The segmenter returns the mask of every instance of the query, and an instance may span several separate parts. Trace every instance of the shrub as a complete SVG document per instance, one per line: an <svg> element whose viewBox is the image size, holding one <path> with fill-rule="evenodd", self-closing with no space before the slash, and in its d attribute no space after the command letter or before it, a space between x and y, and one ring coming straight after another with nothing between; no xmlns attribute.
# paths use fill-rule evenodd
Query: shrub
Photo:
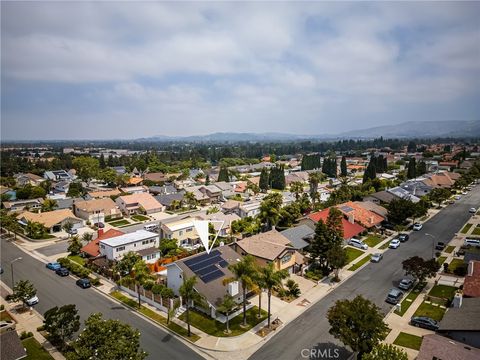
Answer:
<svg viewBox="0 0 480 360"><path fill-rule="evenodd" d="M35 329L39 332L46 330L45 329L44 325L42 325L36 328L38 329Z"/></svg>
<svg viewBox="0 0 480 360"><path fill-rule="evenodd" d="M447 273L448 273L448 269L449 265L448 263L443 263L444 272Z"/></svg>
<svg viewBox="0 0 480 360"><path fill-rule="evenodd" d="M467 273L467 266L466 264L462 264L453 270L455 271L453 271L455 275L461 276L465 276Z"/></svg>
<svg viewBox="0 0 480 360"><path fill-rule="evenodd" d="M441 252L437 251L435 254L436 258L440 257L441 256Z"/></svg>
<svg viewBox="0 0 480 360"><path fill-rule="evenodd" d="M23 340L28 338L33 337L33 333L31 332L29 332L23 331L20 336L20 339Z"/></svg>
<svg viewBox="0 0 480 360"><path fill-rule="evenodd" d="M0 306L0 311L2 311L6 308L5 307L2 303Z"/></svg>
<svg viewBox="0 0 480 360"><path fill-rule="evenodd" d="M98 277L94 277L96 278L91 279L91 284L94 286L99 286L101 283L99 278Z"/></svg>
<svg viewBox="0 0 480 360"><path fill-rule="evenodd" d="M12 294L7 294L5 298L6 301L11 301L12 299Z"/></svg>

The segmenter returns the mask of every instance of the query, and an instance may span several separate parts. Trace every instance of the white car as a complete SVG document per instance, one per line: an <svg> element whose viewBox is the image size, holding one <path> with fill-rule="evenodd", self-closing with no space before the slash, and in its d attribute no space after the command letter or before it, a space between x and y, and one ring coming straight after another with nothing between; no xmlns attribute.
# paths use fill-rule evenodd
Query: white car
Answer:
<svg viewBox="0 0 480 360"><path fill-rule="evenodd" d="M32 306L37 304L39 303L39 299L35 294L33 297L25 301L25 302L28 306Z"/></svg>
<svg viewBox="0 0 480 360"><path fill-rule="evenodd" d="M413 226L413 230L418 231L420 231L423 227L423 225L419 223L415 223Z"/></svg>
<svg viewBox="0 0 480 360"><path fill-rule="evenodd" d="M460 200L461 198L461 196L460 195L456 195L454 198L456 199L454 200Z"/></svg>
<svg viewBox="0 0 480 360"><path fill-rule="evenodd" d="M369 249L368 248L368 245L363 242L364 241L357 239L353 238L349 240L348 245L359 248L365 250Z"/></svg>
<svg viewBox="0 0 480 360"><path fill-rule="evenodd" d="M396 249L400 246L400 242L401 243L399 239L394 239L390 242L389 247L389 248Z"/></svg>
<svg viewBox="0 0 480 360"><path fill-rule="evenodd" d="M461 192L463 195L467 195L469 193L467 191L463 191Z"/></svg>
<svg viewBox="0 0 480 360"><path fill-rule="evenodd" d="M375 262L376 263L381 262L379 261L383 258L383 254L381 253L375 253L371 255L371 262Z"/></svg>
<svg viewBox="0 0 480 360"><path fill-rule="evenodd" d="M476 213L477 209L476 211L476 208L473 208L473 207L469 209L469 213Z"/></svg>

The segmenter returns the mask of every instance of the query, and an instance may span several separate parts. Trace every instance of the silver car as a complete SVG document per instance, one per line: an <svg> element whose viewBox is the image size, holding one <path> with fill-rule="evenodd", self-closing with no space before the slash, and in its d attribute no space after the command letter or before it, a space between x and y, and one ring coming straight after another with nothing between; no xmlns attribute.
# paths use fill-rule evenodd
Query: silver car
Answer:
<svg viewBox="0 0 480 360"><path fill-rule="evenodd" d="M375 262L376 263L381 262L379 261L383 258L383 254L381 253L375 253L371 255L371 262Z"/></svg>

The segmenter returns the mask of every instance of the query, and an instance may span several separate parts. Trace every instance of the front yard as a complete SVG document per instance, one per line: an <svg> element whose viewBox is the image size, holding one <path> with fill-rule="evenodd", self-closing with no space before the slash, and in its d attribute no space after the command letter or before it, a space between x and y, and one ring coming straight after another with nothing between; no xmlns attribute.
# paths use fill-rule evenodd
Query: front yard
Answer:
<svg viewBox="0 0 480 360"><path fill-rule="evenodd" d="M136 215L132 215L131 218L136 221L139 222L150 220L150 218L143 215L137 214Z"/></svg>
<svg viewBox="0 0 480 360"><path fill-rule="evenodd" d="M462 266L463 266L464 262L464 260L463 259L455 258L449 263L448 270L451 273L453 273L457 267Z"/></svg>
<svg viewBox="0 0 480 360"><path fill-rule="evenodd" d="M439 265L442 265L445 261L447 257L445 256L441 256L437 258L437 263L438 261Z"/></svg>
<svg viewBox="0 0 480 360"><path fill-rule="evenodd" d="M374 247L380 243L383 239L380 235L369 235L362 241L365 243L370 247Z"/></svg>
<svg viewBox="0 0 480 360"><path fill-rule="evenodd" d="M455 248L455 246L447 246L445 250L443 251L446 253L452 253L452 252Z"/></svg>
<svg viewBox="0 0 480 360"><path fill-rule="evenodd" d="M130 223L129 221L122 219L123 220L113 221L109 223L111 226L118 227L126 225L129 225Z"/></svg>
<svg viewBox="0 0 480 360"><path fill-rule="evenodd" d="M366 256L354 264L349 268L347 269L350 271L354 271L356 270L369 261L370 261L371 256L367 255L369 256Z"/></svg>
<svg viewBox="0 0 480 360"><path fill-rule="evenodd" d="M402 332L401 332L395 340L393 344L416 350L419 350L421 346L422 341L422 337Z"/></svg>
<svg viewBox="0 0 480 360"><path fill-rule="evenodd" d="M473 235L480 235L480 227L478 224L473 231L472 234Z"/></svg>
<svg viewBox="0 0 480 360"><path fill-rule="evenodd" d="M42 346L35 338L31 337L22 341L22 343L27 353L27 357L23 359L28 360L53 360L53 358Z"/></svg>
<svg viewBox="0 0 480 360"><path fill-rule="evenodd" d="M466 234L472 226L474 224L468 223L463 227L463 229L461 231L462 234Z"/></svg>
<svg viewBox="0 0 480 360"><path fill-rule="evenodd" d="M347 259L347 263L350 263L363 254L364 254L364 252L358 249L348 246L346 247Z"/></svg>
<svg viewBox="0 0 480 360"><path fill-rule="evenodd" d="M430 291L428 294L429 296L446 299L452 300L454 296L457 289L457 288L451 286L443 285L435 285Z"/></svg>
<svg viewBox="0 0 480 360"><path fill-rule="evenodd" d="M401 303L400 307L401 311L394 310L397 315L403 316L415 300L419 295L425 286L425 284L422 284L418 283Z"/></svg>
<svg viewBox="0 0 480 360"><path fill-rule="evenodd" d="M243 312L230 320L229 325L231 333L227 335L224 331L226 328L226 324L219 322L196 310L190 310L190 321L191 325L212 336L221 337L228 337L241 335L249 330L267 318L267 312L262 309L262 317L258 319L258 307L255 306L247 310L247 327L242 327L243 319ZM179 318L184 321L186 321L186 311Z"/></svg>
<svg viewBox="0 0 480 360"><path fill-rule="evenodd" d="M424 301L418 308L414 314L414 316L423 316L431 318L435 320L440 321L443 317L446 310L445 308L440 307L440 305L431 303L428 303Z"/></svg>
<svg viewBox="0 0 480 360"><path fill-rule="evenodd" d="M66 257L68 258L68 259L82 266L86 265L85 264L85 259L81 257L78 255L70 255Z"/></svg>

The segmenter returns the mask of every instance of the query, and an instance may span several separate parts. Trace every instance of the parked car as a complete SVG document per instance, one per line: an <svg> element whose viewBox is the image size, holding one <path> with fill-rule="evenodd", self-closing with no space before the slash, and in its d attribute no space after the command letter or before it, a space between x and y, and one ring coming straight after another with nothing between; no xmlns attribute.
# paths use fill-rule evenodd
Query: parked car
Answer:
<svg viewBox="0 0 480 360"><path fill-rule="evenodd" d="M371 255L371 262L375 262L376 263L381 262L379 261L383 258L383 254L381 253L375 253Z"/></svg>
<svg viewBox="0 0 480 360"><path fill-rule="evenodd" d="M348 245L359 248L365 250L369 249L368 248L368 245L363 242L364 241L357 239L353 238L349 240Z"/></svg>
<svg viewBox="0 0 480 360"><path fill-rule="evenodd" d="M473 208L473 207L469 209L469 213L476 213L477 209L476 211L476 208Z"/></svg>
<svg viewBox="0 0 480 360"><path fill-rule="evenodd" d="M401 290L394 288L392 288L389 292L387 296L385 301L388 303L395 305L400 301L404 294Z"/></svg>
<svg viewBox="0 0 480 360"><path fill-rule="evenodd" d="M460 200L461 199L461 195L457 195L453 198L455 198L455 200Z"/></svg>
<svg viewBox="0 0 480 360"><path fill-rule="evenodd" d="M455 204L455 200L454 199L450 199L449 201L448 199L448 204Z"/></svg>
<svg viewBox="0 0 480 360"><path fill-rule="evenodd" d="M446 247L445 243L441 242L438 242L435 247L436 250L442 250Z"/></svg>
<svg viewBox="0 0 480 360"><path fill-rule="evenodd" d="M101 222L96 222L98 223L94 223L94 227L95 226L99 228L104 228L105 226L105 224Z"/></svg>
<svg viewBox="0 0 480 360"><path fill-rule="evenodd" d="M436 331L439 327L438 322L428 317L412 317L410 321L410 324L414 326L432 330Z"/></svg>
<svg viewBox="0 0 480 360"><path fill-rule="evenodd" d="M46 267L51 270L55 270L55 271L60 268L61 268L61 265L57 262L50 262L46 264Z"/></svg>
<svg viewBox="0 0 480 360"><path fill-rule="evenodd" d="M91 283L89 279L87 278L83 278L76 281L76 285L84 289L91 287Z"/></svg>
<svg viewBox="0 0 480 360"><path fill-rule="evenodd" d="M55 271L57 275L64 277L64 276L68 276L69 274L69 270L66 268L62 267L60 268Z"/></svg>
<svg viewBox="0 0 480 360"><path fill-rule="evenodd" d="M399 242L405 242L409 240L409 235L404 233L400 233L397 238L401 241Z"/></svg>
<svg viewBox="0 0 480 360"><path fill-rule="evenodd" d="M74 228L70 229L68 232L68 234L73 235L74 235L78 234L78 230Z"/></svg>
<svg viewBox="0 0 480 360"><path fill-rule="evenodd" d="M480 247L480 239L475 239L467 238L466 240L465 238L464 244L465 246L469 246Z"/></svg>
<svg viewBox="0 0 480 360"><path fill-rule="evenodd" d="M3 333L9 331L14 331L16 327L16 324L12 321L0 321L0 333Z"/></svg>
<svg viewBox="0 0 480 360"><path fill-rule="evenodd" d="M410 278L405 278L401 280L398 286L400 289L405 290L409 290L412 286L414 284L414 280Z"/></svg>
<svg viewBox="0 0 480 360"><path fill-rule="evenodd" d="M420 231L423 227L423 225L419 223L415 223L413 226L413 230L418 231Z"/></svg>
<svg viewBox="0 0 480 360"><path fill-rule="evenodd" d="M28 306L32 306L37 304L39 303L39 299L35 294L33 297L25 301L25 302Z"/></svg>
<svg viewBox="0 0 480 360"><path fill-rule="evenodd" d="M381 224L381 226L385 229L389 230L393 230L395 226L391 223L386 221L383 221Z"/></svg>
<svg viewBox="0 0 480 360"><path fill-rule="evenodd" d="M469 193L466 191L462 191L461 194L466 195Z"/></svg>
<svg viewBox="0 0 480 360"><path fill-rule="evenodd" d="M400 245L400 240L398 239L394 239L390 242L389 247L389 248L393 249L397 249Z"/></svg>

